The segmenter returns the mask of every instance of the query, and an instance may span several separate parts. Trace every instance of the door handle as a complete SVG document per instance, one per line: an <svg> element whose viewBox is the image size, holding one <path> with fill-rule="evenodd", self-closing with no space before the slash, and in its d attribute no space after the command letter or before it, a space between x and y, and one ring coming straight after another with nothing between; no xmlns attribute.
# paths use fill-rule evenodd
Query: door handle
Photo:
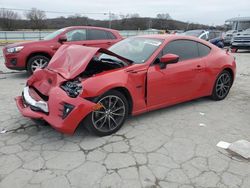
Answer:
<svg viewBox="0 0 250 188"><path fill-rule="evenodd" d="M128 70L125 72L132 74L140 74L138 73L143 74L147 72L148 71L144 70Z"/></svg>
<svg viewBox="0 0 250 188"><path fill-rule="evenodd" d="M111 42L107 42L108 46L109 45L113 44Z"/></svg>
<svg viewBox="0 0 250 188"><path fill-rule="evenodd" d="M203 69L201 65L197 65L195 69L192 70L196 71L199 71Z"/></svg>

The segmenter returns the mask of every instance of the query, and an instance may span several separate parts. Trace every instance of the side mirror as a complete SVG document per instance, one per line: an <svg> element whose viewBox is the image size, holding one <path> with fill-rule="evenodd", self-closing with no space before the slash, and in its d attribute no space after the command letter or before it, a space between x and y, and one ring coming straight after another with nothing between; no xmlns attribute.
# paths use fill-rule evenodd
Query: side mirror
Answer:
<svg viewBox="0 0 250 188"><path fill-rule="evenodd" d="M67 39L66 35L61 35L60 37L59 35L58 42L61 43L68 41L67 40Z"/></svg>
<svg viewBox="0 0 250 188"><path fill-rule="evenodd" d="M166 68L166 65L169 64L173 64L178 62L179 60L179 56L174 54L167 54L163 55L160 59L160 67L161 69Z"/></svg>

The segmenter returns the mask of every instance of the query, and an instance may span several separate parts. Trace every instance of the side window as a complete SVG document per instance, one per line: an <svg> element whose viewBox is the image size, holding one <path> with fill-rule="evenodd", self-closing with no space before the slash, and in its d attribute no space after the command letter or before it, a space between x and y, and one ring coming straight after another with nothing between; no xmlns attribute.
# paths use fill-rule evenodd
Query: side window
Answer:
<svg viewBox="0 0 250 188"><path fill-rule="evenodd" d="M202 57L206 56L210 53L211 49L207 46L200 43L197 43L198 45L199 56Z"/></svg>
<svg viewBox="0 0 250 188"><path fill-rule="evenodd" d="M175 54L179 56L180 60L181 61L189 59L191 59L199 57L198 51L197 44L195 41L187 40L178 40L168 43L167 45L163 50L163 55L170 53Z"/></svg>
<svg viewBox="0 0 250 188"><path fill-rule="evenodd" d="M86 40L86 30L84 29L75 29L77 30L73 30L66 33L67 41L81 41Z"/></svg>
<svg viewBox="0 0 250 188"><path fill-rule="evenodd" d="M88 32L88 40L104 40L108 39L108 35L106 31L95 29L89 29Z"/></svg>

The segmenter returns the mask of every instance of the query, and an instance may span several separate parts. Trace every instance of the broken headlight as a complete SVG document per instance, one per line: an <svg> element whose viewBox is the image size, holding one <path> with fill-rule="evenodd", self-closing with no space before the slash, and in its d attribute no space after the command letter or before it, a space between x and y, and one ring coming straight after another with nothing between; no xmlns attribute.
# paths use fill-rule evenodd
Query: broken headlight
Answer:
<svg viewBox="0 0 250 188"><path fill-rule="evenodd" d="M83 89L81 83L82 82L78 79L75 80L67 81L62 84L61 87L67 94L70 97L75 98L80 94L81 94Z"/></svg>

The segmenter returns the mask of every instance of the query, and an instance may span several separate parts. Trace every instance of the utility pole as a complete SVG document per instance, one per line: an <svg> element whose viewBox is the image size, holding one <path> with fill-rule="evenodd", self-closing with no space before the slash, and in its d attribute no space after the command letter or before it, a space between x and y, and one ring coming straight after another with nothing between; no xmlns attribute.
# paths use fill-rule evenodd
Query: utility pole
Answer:
<svg viewBox="0 0 250 188"><path fill-rule="evenodd" d="M109 28L113 27L112 26L112 14L109 10Z"/></svg>

